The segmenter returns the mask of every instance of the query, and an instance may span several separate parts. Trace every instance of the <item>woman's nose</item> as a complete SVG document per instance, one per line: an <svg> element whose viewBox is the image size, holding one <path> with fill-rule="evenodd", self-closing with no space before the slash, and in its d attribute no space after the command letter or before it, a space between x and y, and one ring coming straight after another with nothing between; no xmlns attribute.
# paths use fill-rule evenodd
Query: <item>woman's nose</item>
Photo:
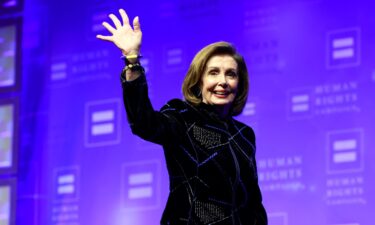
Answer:
<svg viewBox="0 0 375 225"><path fill-rule="evenodd" d="M219 77L219 80L218 85L223 86L221 87L226 87L228 85L227 82L226 76L223 74L222 73Z"/></svg>

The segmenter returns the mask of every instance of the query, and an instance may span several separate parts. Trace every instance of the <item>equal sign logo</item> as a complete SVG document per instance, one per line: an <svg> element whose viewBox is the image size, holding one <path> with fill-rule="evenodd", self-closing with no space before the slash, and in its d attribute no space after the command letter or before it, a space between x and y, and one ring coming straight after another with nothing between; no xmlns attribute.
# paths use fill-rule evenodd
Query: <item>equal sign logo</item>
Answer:
<svg viewBox="0 0 375 225"><path fill-rule="evenodd" d="M167 50L167 63L166 61L167 67L170 66L174 67L178 66L182 64L182 58L183 52L181 48L174 48Z"/></svg>
<svg viewBox="0 0 375 225"><path fill-rule="evenodd" d="M274 225L287 225L288 223L288 214L284 212L279 212L277 213L269 213L268 216L268 223Z"/></svg>
<svg viewBox="0 0 375 225"><path fill-rule="evenodd" d="M153 180L153 174L150 172L147 172L143 173L138 173L130 174L128 178L128 184L129 188L128 193L128 199L130 200L134 200L147 198L151 198L153 195L153 190L152 186Z"/></svg>
<svg viewBox="0 0 375 225"><path fill-rule="evenodd" d="M332 58L335 59L353 58L355 53L354 44L354 38L352 37L343 37L345 38L341 38L333 39L332 44L332 50L333 48L332 54Z"/></svg>
<svg viewBox="0 0 375 225"><path fill-rule="evenodd" d="M363 131L359 129L343 131L337 131L328 133L327 154L327 173L340 173L357 172L363 170L363 147L361 142L363 134L362 135Z"/></svg>
<svg viewBox="0 0 375 225"><path fill-rule="evenodd" d="M292 96L291 103L292 109L291 109L293 113L299 113L309 111L310 107L309 105L310 99L309 95L305 94L300 94L302 95L296 95Z"/></svg>
<svg viewBox="0 0 375 225"><path fill-rule="evenodd" d="M120 115L120 101L117 99L105 99L107 100L95 101L86 103L85 108L85 147L98 147L102 146L118 144L121 140L121 136L119 126L121 120Z"/></svg>
<svg viewBox="0 0 375 225"><path fill-rule="evenodd" d="M57 63L53 63L51 66L51 80L61 80L66 79L67 75L67 71L66 73L67 68L67 64L64 62L59 62Z"/></svg>
<svg viewBox="0 0 375 225"><path fill-rule="evenodd" d="M357 161L358 155L357 157L357 153L358 149L357 140L353 139L349 139L347 140L338 140L333 142L333 152L334 150L333 159L334 163L349 163Z"/></svg>
<svg viewBox="0 0 375 225"><path fill-rule="evenodd" d="M140 60L141 64L144 68L146 74L150 73L149 72L150 67L150 63L148 58L141 58Z"/></svg>
<svg viewBox="0 0 375 225"><path fill-rule="evenodd" d="M250 102L246 103L243 113L244 116L254 116L256 113L256 104L253 102Z"/></svg>
<svg viewBox="0 0 375 225"><path fill-rule="evenodd" d="M97 111L92 113L91 120L91 135L94 136L102 135L111 134L114 132L114 111L112 110L105 110L103 111Z"/></svg>
<svg viewBox="0 0 375 225"><path fill-rule="evenodd" d="M358 223L347 223L343 224L341 223L339 224L331 224L334 225L361 225Z"/></svg>
<svg viewBox="0 0 375 225"><path fill-rule="evenodd" d="M312 117L314 112L314 107L313 103L315 98L315 96L311 87L300 87L302 88L293 89L289 90L287 94L287 106L286 106L288 114L288 120L304 119L308 119Z"/></svg>
<svg viewBox="0 0 375 225"><path fill-rule="evenodd" d="M127 163L123 164L121 173L122 181L121 196L124 208L131 210L141 210L158 209L160 205L160 161L140 161L136 162Z"/></svg>
<svg viewBox="0 0 375 225"><path fill-rule="evenodd" d="M102 13L97 13L92 16L91 18L91 22L92 26L91 25L92 32L96 33L102 31L106 30L106 28L102 25L102 21L105 21L108 17L107 13L101 12Z"/></svg>
<svg viewBox="0 0 375 225"><path fill-rule="evenodd" d="M66 174L64 175L59 175L58 178L57 185L57 194L61 196L66 195L74 195L75 191L75 175L73 174Z"/></svg>
<svg viewBox="0 0 375 225"><path fill-rule="evenodd" d="M339 68L352 66L356 66L360 64L360 28L349 28L351 29L340 30L336 30L328 33L327 38L327 68Z"/></svg>

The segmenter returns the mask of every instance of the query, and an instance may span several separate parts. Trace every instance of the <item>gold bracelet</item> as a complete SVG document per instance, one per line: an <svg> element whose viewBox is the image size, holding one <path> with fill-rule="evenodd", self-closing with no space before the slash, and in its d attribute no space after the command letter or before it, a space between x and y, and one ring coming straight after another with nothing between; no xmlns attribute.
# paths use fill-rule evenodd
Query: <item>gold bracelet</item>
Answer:
<svg viewBox="0 0 375 225"><path fill-rule="evenodd" d="M133 55L129 55L125 56L127 55L122 55L121 58L122 59L126 61L128 61L130 59L138 59L143 57L141 55L137 55L135 54Z"/></svg>

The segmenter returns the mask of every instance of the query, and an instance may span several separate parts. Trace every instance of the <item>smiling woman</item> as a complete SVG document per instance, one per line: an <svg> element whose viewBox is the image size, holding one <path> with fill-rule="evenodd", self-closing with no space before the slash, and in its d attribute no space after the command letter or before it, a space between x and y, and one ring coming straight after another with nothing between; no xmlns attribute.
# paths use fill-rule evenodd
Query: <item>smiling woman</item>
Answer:
<svg viewBox="0 0 375 225"><path fill-rule="evenodd" d="M154 110L149 99L145 72L139 60L139 56L142 34L138 17L133 20L133 28L129 25L129 20L124 10L120 10L122 21L112 14L110 16L116 28L106 23L102 23L112 35L108 36L97 35L100 39L113 42L123 53L126 65L121 74L124 103L129 123L133 133L146 140L162 145L164 150L169 175L170 191L167 203L160 224L178 225L183 224L267 225L267 217L263 204L258 182L255 155L255 136L252 128L236 120L231 117L240 114L246 102L248 91L248 74L245 62L232 45L226 42L218 42L207 46L197 53L191 64L182 86L185 100L175 99L170 101L159 111Z"/></svg>
<svg viewBox="0 0 375 225"><path fill-rule="evenodd" d="M215 104L215 107L222 117L239 115L242 111L246 103L248 92L248 72L245 62L243 58L230 43L224 42L216 42L205 47L196 54L191 64L183 84L182 89L186 100L194 104L198 104L202 102L213 106L213 102L207 101L206 97L209 91L202 87L207 82L211 81L214 84L210 84L219 87L212 87L211 93L214 91L225 90L229 95L228 90L230 90L232 94L229 102L223 102L227 104ZM236 81L236 90L231 90L235 87L228 86L228 80L233 86L233 81ZM205 96L203 92L207 93Z"/></svg>
<svg viewBox="0 0 375 225"><path fill-rule="evenodd" d="M202 102L206 104L214 106L215 109L222 118L224 118L230 114L231 108L236 96L238 87L239 79L237 73L237 64L235 60L229 55L214 55L208 60L206 68L201 80L199 89L201 90L202 98Z"/></svg>

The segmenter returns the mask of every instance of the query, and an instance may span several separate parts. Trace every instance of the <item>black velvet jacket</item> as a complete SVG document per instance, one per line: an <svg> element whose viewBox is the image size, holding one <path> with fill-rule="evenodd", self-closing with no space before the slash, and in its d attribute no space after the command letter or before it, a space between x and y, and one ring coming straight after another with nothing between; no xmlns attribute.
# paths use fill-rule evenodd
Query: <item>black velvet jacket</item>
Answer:
<svg viewBox="0 0 375 225"><path fill-rule="evenodd" d="M160 224L178 225L183 224L247 225L267 225L267 216L262 203L262 199L258 184L255 156L255 138L253 130L244 124L232 118L221 119L209 105L203 104L195 106L184 101L176 99L170 101L159 111L154 110L148 97L148 90L145 75L141 76L135 80L130 82L122 81L124 103L128 119L133 133L148 141L163 145L170 181L170 191L167 203Z"/></svg>

